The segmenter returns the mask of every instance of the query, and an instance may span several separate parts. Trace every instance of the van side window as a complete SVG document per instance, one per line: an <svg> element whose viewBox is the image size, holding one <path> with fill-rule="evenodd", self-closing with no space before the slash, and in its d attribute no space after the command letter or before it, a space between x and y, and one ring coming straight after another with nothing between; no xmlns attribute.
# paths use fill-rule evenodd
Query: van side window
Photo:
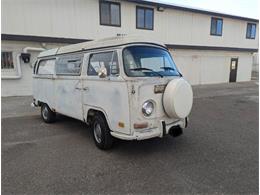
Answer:
<svg viewBox="0 0 260 195"><path fill-rule="evenodd" d="M81 70L81 66L83 57L83 54L78 54L76 55L62 56L57 59L56 66L56 75L80 75Z"/></svg>
<svg viewBox="0 0 260 195"><path fill-rule="evenodd" d="M56 59L49 59L47 60L42 60L39 62L37 74L40 75L52 75L54 74L55 60Z"/></svg>
<svg viewBox="0 0 260 195"><path fill-rule="evenodd" d="M111 75L115 75L119 74L118 58L117 53L116 51L112 51L110 52L105 52L101 53L91 54L90 57L87 74L91 76L95 76L99 74L98 73L101 67L103 66L106 68L107 72L107 76Z"/></svg>

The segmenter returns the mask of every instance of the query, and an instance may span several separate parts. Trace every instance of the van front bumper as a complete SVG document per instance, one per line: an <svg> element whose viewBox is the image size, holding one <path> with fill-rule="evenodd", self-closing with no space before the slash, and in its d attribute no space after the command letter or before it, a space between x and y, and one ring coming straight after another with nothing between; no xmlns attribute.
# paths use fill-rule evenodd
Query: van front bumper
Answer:
<svg viewBox="0 0 260 195"><path fill-rule="evenodd" d="M38 101L35 100L37 99L33 99L33 102L31 103L31 107L38 107L39 106Z"/></svg>
<svg viewBox="0 0 260 195"><path fill-rule="evenodd" d="M143 140L152 138L157 137L162 137L167 134L169 133L170 128L175 126L179 126L182 128L186 128L188 124L188 118L184 118L186 119L182 119L169 124L166 124L165 121L160 121L160 123L159 127L155 128L139 130L135 130L133 134L131 135L124 134L117 132L111 131L111 135L119 139L126 140Z"/></svg>

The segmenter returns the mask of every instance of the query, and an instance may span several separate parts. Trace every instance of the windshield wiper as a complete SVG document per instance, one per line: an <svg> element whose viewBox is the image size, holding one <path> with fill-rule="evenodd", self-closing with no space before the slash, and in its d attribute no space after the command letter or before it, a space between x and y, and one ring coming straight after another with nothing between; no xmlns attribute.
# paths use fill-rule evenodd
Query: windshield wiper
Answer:
<svg viewBox="0 0 260 195"><path fill-rule="evenodd" d="M171 67L161 67L159 68L167 70L171 70L175 71L175 69ZM177 71L180 75L182 77L184 76L177 70Z"/></svg>
<svg viewBox="0 0 260 195"><path fill-rule="evenodd" d="M175 69L171 67L161 67L159 68L167 70L171 70L175 71Z"/></svg>
<svg viewBox="0 0 260 195"><path fill-rule="evenodd" d="M151 69L147 68L133 68L129 70L136 71L140 71L145 70L150 71L157 74L158 75L162 78L163 78L163 75Z"/></svg>

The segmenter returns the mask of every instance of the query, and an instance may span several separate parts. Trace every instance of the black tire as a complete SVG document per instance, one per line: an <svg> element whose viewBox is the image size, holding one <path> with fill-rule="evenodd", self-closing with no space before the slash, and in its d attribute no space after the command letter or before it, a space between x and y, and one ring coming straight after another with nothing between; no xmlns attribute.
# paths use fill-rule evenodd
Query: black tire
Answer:
<svg viewBox="0 0 260 195"><path fill-rule="evenodd" d="M105 118L102 114L96 113L94 117L93 124L92 122L92 126L93 132L92 130L93 138L97 147L103 150L106 150L111 148L113 144L113 138L110 133L110 130L108 126L107 122ZM98 131L101 134L97 135Z"/></svg>
<svg viewBox="0 0 260 195"><path fill-rule="evenodd" d="M47 104L42 104L41 107L41 116L44 122L48 123L52 123L55 122L56 118L56 113L51 110Z"/></svg>

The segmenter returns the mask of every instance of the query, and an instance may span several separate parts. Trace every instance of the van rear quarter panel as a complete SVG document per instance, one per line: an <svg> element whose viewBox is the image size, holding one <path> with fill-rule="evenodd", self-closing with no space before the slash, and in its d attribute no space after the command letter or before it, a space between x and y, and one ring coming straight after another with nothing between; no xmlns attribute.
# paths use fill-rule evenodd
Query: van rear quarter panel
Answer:
<svg viewBox="0 0 260 195"><path fill-rule="evenodd" d="M38 76L34 76L33 79L33 95L35 99L41 102L48 104L48 105L51 109L55 109L55 81L52 76L43 76L45 77Z"/></svg>

